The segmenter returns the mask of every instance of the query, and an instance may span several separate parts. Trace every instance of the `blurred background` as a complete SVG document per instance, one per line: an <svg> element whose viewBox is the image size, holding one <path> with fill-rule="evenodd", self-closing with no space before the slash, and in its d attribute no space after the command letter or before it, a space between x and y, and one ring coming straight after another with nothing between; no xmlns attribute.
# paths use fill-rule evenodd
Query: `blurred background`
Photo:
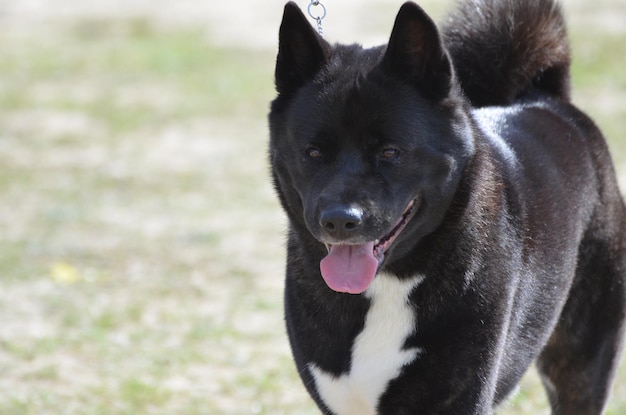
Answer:
<svg viewBox="0 0 626 415"><path fill-rule="evenodd" d="M266 160L268 102L273 98L273 66L283 1L242 0L235 2L140 0L0 0L0 414L317 414L295 371L283 326L282 301L285 220L271 188ZM574 102L594 118L608 137L622 186L626 191L626 3L620 0L564 0L574 57ZM323 23L327 40L368 45L386 43L400 0L325 0L328 15ZM498 414L548 414L548 406L533 370L517 394ZM626 365L622 362L608 414L626 414ZM441 18L451 3L431 0L420 3L436 18ZM305 9L309 0L298 0Z"/></svg>

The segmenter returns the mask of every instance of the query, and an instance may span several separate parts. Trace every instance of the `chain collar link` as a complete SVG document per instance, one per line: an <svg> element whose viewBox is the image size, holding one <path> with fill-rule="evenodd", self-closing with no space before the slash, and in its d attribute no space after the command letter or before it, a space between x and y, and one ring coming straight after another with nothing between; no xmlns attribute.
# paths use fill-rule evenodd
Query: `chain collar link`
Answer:
<svg viewBox="0 0 626 415"><path fill-rule="evenodd" d="M308 13L310 17L316 20L318 33L323 37L322 21L326 16L326 9L324 5L318 0L311 0L311 1L308 7Z"/></svg>

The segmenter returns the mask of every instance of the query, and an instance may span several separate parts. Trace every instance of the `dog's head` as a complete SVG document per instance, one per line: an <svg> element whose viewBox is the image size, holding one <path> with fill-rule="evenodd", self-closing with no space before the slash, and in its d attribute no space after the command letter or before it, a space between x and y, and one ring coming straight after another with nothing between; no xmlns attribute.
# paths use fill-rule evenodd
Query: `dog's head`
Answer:
<svg viewBox="0 0 626 415"><path fill-rule="evenodd" d="M329 287L340 292L361 293L367 288L380 267L405 256L421 237L433 231L441 221L458 183L460 173L473 150L472 138L463 103L457 91L452 66L435 25L422 9L412 3L404 4L398 14L387 47L364 49L357 45L330 45L316 33L295 3L287 3L281 26L275 79L278 96L273 102L270 117L270 158L276 189L294 228L302 238L313 238L328 249L328 255L320 263L321 272Z"/></svg>

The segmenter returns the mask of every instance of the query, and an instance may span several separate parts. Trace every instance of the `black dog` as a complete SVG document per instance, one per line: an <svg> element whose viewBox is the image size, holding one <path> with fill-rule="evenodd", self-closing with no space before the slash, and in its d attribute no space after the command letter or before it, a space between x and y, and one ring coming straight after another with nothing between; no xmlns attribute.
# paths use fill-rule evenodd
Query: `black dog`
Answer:
<svg viewBox="0 0 626 415"><path fill-rule="evenodd" d="M294 2L286 5L281 26L275 80L278 93L270 112L270 158L275 188L289 219L288 253L285 301L287 329L298 370L307 389L325 414L346 415L401 414L487 414L510 393L531 363L535 360L556 415L600 415L605 405L620 355L626 310L626 213L605 141L594 123L569 102L569 49L560 8L551 0L465 0L440 30L418 5L407 3L399 10L388 45L367 50L357 45L330 45L315 32Z"/></svg>

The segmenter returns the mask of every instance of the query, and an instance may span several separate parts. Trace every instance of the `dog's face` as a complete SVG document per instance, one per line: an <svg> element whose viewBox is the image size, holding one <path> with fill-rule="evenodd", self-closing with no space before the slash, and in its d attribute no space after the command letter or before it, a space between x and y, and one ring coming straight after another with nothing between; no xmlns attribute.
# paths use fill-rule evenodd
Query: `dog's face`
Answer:
<svg viewBox="0 0 626 415"><path fill-rule="evenodd" d="M363 49L357 46L331 46L318 36L295 5L287 4L281 29L276 72L276 83L279 96L273 103L270 118L271 137L270 154L276 188L290 219L327 248L329 255L321 261L322 276L333 290L355 293L364 291L381 265L407 253L415 241L438 225L454 191L464 162L472 150L471 133L462 106L454 96L451 64L441 45L435 24L415 5L404 6L399 13L387 48Z"/></svg>

